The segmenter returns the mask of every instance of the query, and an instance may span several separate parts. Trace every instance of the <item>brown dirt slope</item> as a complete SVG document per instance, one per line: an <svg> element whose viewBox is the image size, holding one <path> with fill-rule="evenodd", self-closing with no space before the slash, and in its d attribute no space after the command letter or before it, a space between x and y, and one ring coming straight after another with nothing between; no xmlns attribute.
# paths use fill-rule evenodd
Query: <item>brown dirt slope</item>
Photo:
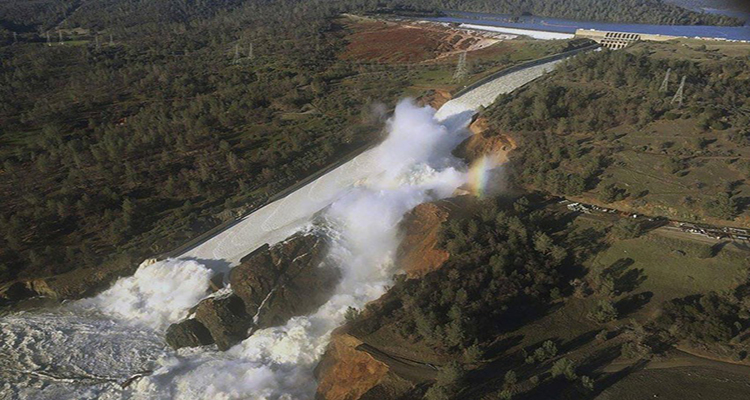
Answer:
<svg viewBox="0 0 750 400"><path fill-rule="evenodd" d="M389 373L390 369L385 363L377 360L367 352L357 348L362 345L362 341L339 329L333 335L325 356L316 369L316 375L319 380L316 399L339 400L394 398L411 389L411 384Z"/></svg>
<svg viewBox="0 0 750 400"><path fill-rule="evenodd" d="M408 278L412 279L421 277L441 267L450 255L447 251L438 248L438 237L440 229L443 223L463 210L464 198L458 197L452 199L422 204L416 207L405 216L402 226L404 236L397 252L397 264L406 274Z"/></svg>
<svg viewBox="0 0 750 400"><path fill-rule="evenodd" d="M347 38L349 42L345 52L341 55L341 59L362 62L372 62L398 64L407 63L417 63L442 58L461 51L482 49L499 41L481 34L452 29L432 24L416 24L396 23L378 20L360 19L355 21L347 19L344 25L353 32Z"/></svg>

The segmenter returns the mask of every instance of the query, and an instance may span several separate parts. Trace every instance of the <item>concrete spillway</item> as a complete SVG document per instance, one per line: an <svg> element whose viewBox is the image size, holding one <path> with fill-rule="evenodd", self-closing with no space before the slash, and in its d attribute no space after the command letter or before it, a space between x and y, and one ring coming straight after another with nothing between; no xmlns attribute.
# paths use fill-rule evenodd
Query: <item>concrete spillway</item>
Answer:
<svg viewBox="0 0 750 400"><path fill-rule="evenodd" d="M179 256L179 258L198 260L202 262L221 261L234 265L245 255L266 243L272 244L283 240L296 230L308 223L313 215L330 204L349 189L368 178L378 149L374 148L365 152L323 176L283 198L267 205L243 218L240 222ZM453 123L461 123L472 116L477 109L488 106L500 95L511 92L551 71L561 59L510 73L488 82L444 104L437 112L436 118L443 121L454 119Z"/></svg>

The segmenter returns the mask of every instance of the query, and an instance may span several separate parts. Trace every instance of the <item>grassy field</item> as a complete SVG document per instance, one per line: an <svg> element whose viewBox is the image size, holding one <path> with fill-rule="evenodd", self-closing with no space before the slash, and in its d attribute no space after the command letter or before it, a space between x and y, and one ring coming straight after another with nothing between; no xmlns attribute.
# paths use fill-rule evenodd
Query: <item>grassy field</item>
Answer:
<svg viewBox="0 0 750 400"><path fill-rule="evenodd" d="M621 346L631 340L627 333L633 321L644 326L658 316L665 301L710 291L725 292L745 281L750 252L725 246L707 257L700 249L708 245L696 241L676 239L655 231L634 239L618 240L606 234L612 223L578 216L559 234L571 237L588 237L590 242L577 247L571 243L570 249L582 256L587 280L607 269L617 269L615 284L617 294L611 297L594 294L582 298L571 296L554 304L541 316L524 324L518 329L498 337L497 344L507 354L489 365L500 362L503 366L520 374L534 369L518 360L518 354L528 354L546 341L554 341L563 356L572 360L584 371L597 379L596 389L589 397L603 400L620 399L669 398L711 398L724 393L727 399L746 398L749 388L743 383L750 367L709 360L671 350L634 369L630 369L638 360L622 356ZM497 386L506 370L496 373L494 379L483 379L490 372L484 367L474 373L480 378L475 389L467 394L468 398L477 393L495 393L483 398L497 398L499 391L491 387ZM593 321L590 315L601 299L611 299L621 313L616 320L604 324ZM535 397L540 393L521 396L528 399L548 398L573 399L581 393L567 389L555 397ZM611 339L604 341L594 337L603 330L610 332ZM595 249L588 257L584 253L584 249ZM690 393L700 393L700 397L690 397Z"/></svg>
<svg viewBox="0 0 750 400"><path fill-rule="evenodd" d="M709 245L666 237L655 231L635 239L615 240L605 237L609 223L578 218L570 226L569 234L587 236L593 241L601 241L600 250L583 263L588 276L598 275L607 268L619 268L616 285L621 293L611 300L624 304L635 296L645 294L650 300L638 309L628 309L619 323L627 322L628 318L635 318L642 323L646 323L656 315L664 301L710 291L722 292L734 288L746 278L750 253L726 246L708 258L703 258L698 248ZM601 297L596 295L582 299L572 297L556 305L546 315L511 334L523 336L520 345L527 346L549 339L568 341L593 330L602 329L602 325L591 321L587 316Z"/></svg>
<svg viewBox="0 0 750 400"><path fill-rule="evenodd" d="M747 373L730 373L715 369L703 367L680 367L675 368L651 369L637 372L624 377L595 398L599 400L637 400L649 398L672 399L705 399L746 400L748 395Z"/></svg>
<svg viewBox="0 0 750 400"><path fill-rule="evenodd" d="M596 274L619 263L630 264L620 273L624 280L629 280L638 283L623 282L623 285L631 285L617 300L641 293L653 294L649 302L637 315L645 319L665 301L694 294L714 291L719 292L736 287L746 277L749 254L742 252L723 249L711 258L701 258L696 252L697 247L706 245L664 237L657 233L651 233L635 239L615 241L609 248L599 254L589 263L590 273Z"/></svg>
<svg viewBox="0 0 750 400"><path fill-rule="evenodd" d="M672 121L657 121L641 129L633 127L619 127L611 130L610 134L618 139L611 142L599 142L597 146L620 146L623 150L613 154L613 162L605 169L600 185L617 184L633 194L644 193L636 202L631 198L625 201L621 206L635 205L649 214L669 216L676 219L696 221L707 218L700 212L700 205L731 186L737 197L741 199L750 197L750 186L746 181L747 165L750 161L750 148L736 144L728 140L728 132L700 129L695 119L679 119ZM684 159L682 167L675 171L670 170L670 161L674 158ZM746 213L738 217L735 225L745 225L750 215Z"/></svg>
<svg viewBox="0 0 750 400"><path fill-rule="evenodd" d="M650 215L660 215L673 219L742 227L750 225L750 153L748 124L750 112L746 101L750 79L747 67L748 44L685 40L660 43L640 42L619 53L611 52L592 54L572 62L504 100L486 115L499 131L528 143L515 152L523 154L523 160L515 161L520 179L529 187L575 198L582 201ZM584 185L572 187L561 184L561 178L571 174L584 178ZM672 101L683 77L687 78L681 107ZM544 164L550 160L537 151L541 145L553 155L551 168ZM660 88L668 68L672 70L666 91ZM611 187L622 192L622 196L611 196ZM535 141L541 137L550 138L547 145ZM535 165L543 169L546 175L535 173ZM731 204L723 203L723 195L731 197Z"/></svg>

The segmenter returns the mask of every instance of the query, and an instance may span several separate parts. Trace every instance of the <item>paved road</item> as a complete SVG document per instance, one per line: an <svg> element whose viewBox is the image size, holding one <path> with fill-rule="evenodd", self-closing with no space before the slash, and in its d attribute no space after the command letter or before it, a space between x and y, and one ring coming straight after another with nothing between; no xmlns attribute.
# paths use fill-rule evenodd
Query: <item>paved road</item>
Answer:
<svg viewBox="0 0 750 400"><path fill-rule="evenodd" d="M333 202L344 193L358 183L378 173L375 162L378 152L377 147L363 153L314 181L293 192L284 198L269 204L243 218L240 222L180 255L179 258L197 259L210 267L223 264L236 265L243 256L266 243L272 244L281 241L310 222L312 216ZM436 118L446 124L466 124L480 106L488 106L501 94L510 92L528 83L552 70L559 61L554 61L508 74L491 81L444 104L437 112Z"/></svg>

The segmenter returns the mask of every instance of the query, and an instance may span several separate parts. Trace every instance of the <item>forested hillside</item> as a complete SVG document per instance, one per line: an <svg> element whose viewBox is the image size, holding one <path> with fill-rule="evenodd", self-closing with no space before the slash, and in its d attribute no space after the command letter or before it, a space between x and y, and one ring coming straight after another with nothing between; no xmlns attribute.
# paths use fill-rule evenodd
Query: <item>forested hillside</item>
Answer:
<svg viewBox="0 0 750 400"><path fill-rule="evenodd" d="M486 113L497 131L509 134L521 142L516 155L512 157L515 182L533 188L556 194L577 197L653 215L661 215L680 220L706 221L747 226L750 188L746 179L750 170L749 132L750 112L747 106L750 92L746 46L729 44L708 46L693 41L689 44L641 43L625 51L591 53L572 60L549 76L516 93L500 98ZM684 76L685 82L682 106L675 96ZM671 75L663 91L662 86L668 69Z"/></svg>
<svg viewBox="0 0 750 400"><path fill-rule="evenodd" d="M375 136L370 101L391 102L409 79L406 71L360 73L357 64L337 60L336 54L343 49L345 31L332 19L339 11L327 2L200 2L196 3L105 1L89 2L72 12L61 26L64 43L47 46L26 34L19 43L0 46L0 155L3 164L0 173L0 259L2 279L60 273L76 267L99 265L109 254L132 255L134 259L168 250L182 241L219 223L218 212L245 204L256 204L302 177L322 167ZM61 15L49 12L28 23L45 29L57 23Z"/></svg>
<svg viewBox="0 0 750 400"><path fill-rule="evenodd" d="M350 36L379 24L340 16L340 11L354 7L346 2L287 1L283 2L243 1L183 3L168 1L139 2L114 0L82 3L67 11L37 15L38 19L19 18L35 28L8 39L0 49L0 281L36 278L88 267L106 271L108 264L133 265L147 256L161 254L253 206L378 138L384 104L391 105L411 87L410 95L451 80L456 56L425 62L439 52L449 52L452 44L440 44L451 32L421 32L425 39L404 50L418 55L410 65L348 58ZM567 44L515 41L473 53L470 76L559 51ZM35 30L57 27L46 44L46 36Z"/></svg>

